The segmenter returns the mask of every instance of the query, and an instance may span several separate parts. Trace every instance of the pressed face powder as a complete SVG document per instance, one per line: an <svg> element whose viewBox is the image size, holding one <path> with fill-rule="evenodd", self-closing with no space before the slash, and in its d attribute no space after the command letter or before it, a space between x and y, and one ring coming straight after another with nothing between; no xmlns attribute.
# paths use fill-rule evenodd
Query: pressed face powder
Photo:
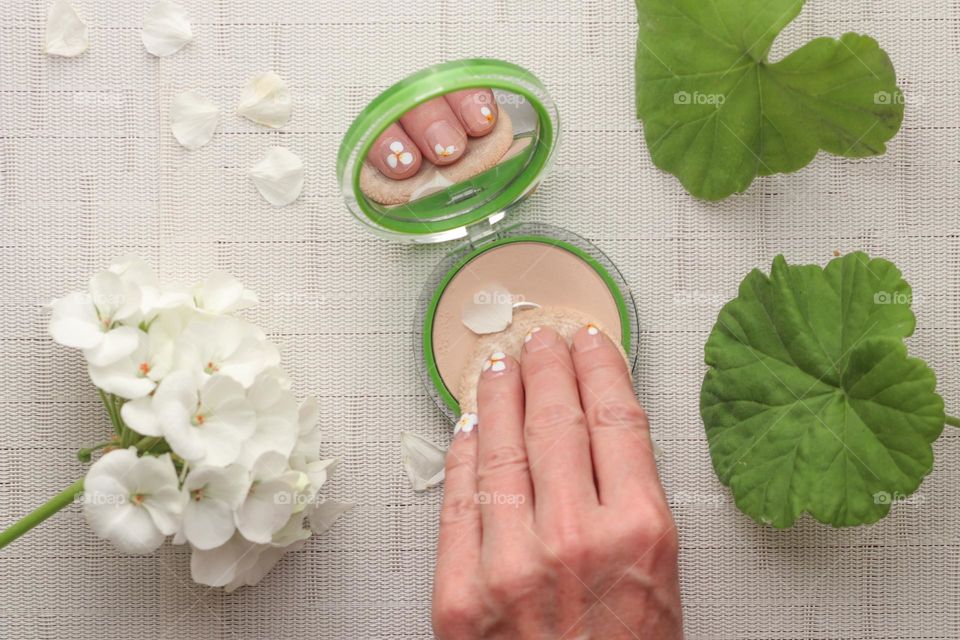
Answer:
<svg viewBox="0 0 960 640"><path fill-rule="evenodd" d="M620 311L617 301L607 282L594 266L571 251L548 241L523 240L495 246L475 256L454 274L440 295L434 316L432 331L433 354L438 374L448 390L456 397L458 384L464 369L480 337L462 323L463 308L480 296L489 296L492 289L505 289L517 300L548 307L572 309L592 319L612 336L620 336L622 331Z"/></svg>

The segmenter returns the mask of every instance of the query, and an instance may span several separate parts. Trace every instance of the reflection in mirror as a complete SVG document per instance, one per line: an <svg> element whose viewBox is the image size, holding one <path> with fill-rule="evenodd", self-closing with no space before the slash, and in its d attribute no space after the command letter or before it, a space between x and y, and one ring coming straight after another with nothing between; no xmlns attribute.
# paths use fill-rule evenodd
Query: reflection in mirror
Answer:
<svg viewBox="0 0 960 640"><path fill-rule="evenodd" d="M371 147L360 174L360 188L370 204L378 209L382 215L400 220L440 220L491 200L511 183L523 170L532 155L538 127L537 114L524 97L513 93L487 89L468 89L450 93L423 103L411 109L382 133Z"/></svg>

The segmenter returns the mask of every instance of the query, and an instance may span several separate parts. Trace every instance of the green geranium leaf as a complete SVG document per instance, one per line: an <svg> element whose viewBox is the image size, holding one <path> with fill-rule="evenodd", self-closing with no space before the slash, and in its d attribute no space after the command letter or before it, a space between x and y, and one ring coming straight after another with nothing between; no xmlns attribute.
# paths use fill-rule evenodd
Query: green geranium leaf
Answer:
<svg viewBox="0 0 960 640"><path fill-rule="evenodd" d="M869 36L847 33L839 39L817 38L776 63L768 62L767 55L779 32L799 14L804 0L637 0L639 29L636 62L637 113L644 123L646 141L655 165L677 176L690 194L716 201L746 189L757 176L797 171L807 165L820 149L845 157L863 157L883 154L887 142L898 132L903 116L903 97L897 87L894 68L885 52Z"/></svg>
<svg viewBox="0 0 960 640"><path fill-rule="evenodd" d="M735 299L724 306L704 350L708 369L701 391L701 410L714 467L721 481L731 487L738 507L756 521L786 528L805 511L821 522L840 527L872 523L888 513L891 503L914 492L933 466L931 443L941 434L945 420L943 399L936 393L936 377L923 361L909 357L902 340L914 331L915 319L910 307L911 290L893 263L856 253L832 260L824 270L815 265L789 266L781 255L775 260L769 277L756 269L745 278Z"/></svg>

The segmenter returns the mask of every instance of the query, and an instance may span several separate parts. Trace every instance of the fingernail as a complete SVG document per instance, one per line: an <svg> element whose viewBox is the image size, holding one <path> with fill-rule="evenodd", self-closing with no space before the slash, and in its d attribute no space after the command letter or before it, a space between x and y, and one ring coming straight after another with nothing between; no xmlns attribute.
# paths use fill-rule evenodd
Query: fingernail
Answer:
<svg viewBox="0 0 960 640"><path fill-rule="evenodd" d="M605 339L599 327L593 323L589 323L580 331L576 335L574 339L574 346L576 350L581 352L588 351L603 345Z"/></svg>
<svg viewBox="0 0 960 640"><path fill-rule="evenodd" d="M476 135L482 135L490 131L494 126L496 119L496 115L491 106L477 99L476 95L465 99L461 105L460 112L461 118L471 134Z"/></svg>
<svg viewBox="0 0 960 640"><path fill-rule="evenodd" d="M506 355L502 352L493 352L484 363L482 368L482 372L501 373L507 370L508 364L506 360Z"/></svg>
<svg viewBox="0 0 960 640"><path fill-rule="evenodd" d="M465 142L463 134L455 127L445 120L440 120L430 125L425 132L425 138L434 155L436 164L449 164L458 159L463 153Z"/></svg>
<svg viewBox="0 0 960 640"><path fill-rule="evenodd" d="M556 332L552 330L543 331L541 327L536 327L529 332L525 338L525 349L529 352L534 352L551 347L555 342L557 338Z"/></svg>
<svg viewBox="0 0 960 640"><path fill-rule="evenodd" d="M478 425L478 416L474 413L465 413L460 417L455 426L454 433L455 438L459 433L467 434L473 431Z"/></svg>
<svg viewBox="0 0 960 640"><path fill-rule="evenodd" d="M409 173L414 166L417 158L415 149L408 148L401 140L395 138L384 140L381 144L381 154L387 167L394 177L399 177Z"/></svg>

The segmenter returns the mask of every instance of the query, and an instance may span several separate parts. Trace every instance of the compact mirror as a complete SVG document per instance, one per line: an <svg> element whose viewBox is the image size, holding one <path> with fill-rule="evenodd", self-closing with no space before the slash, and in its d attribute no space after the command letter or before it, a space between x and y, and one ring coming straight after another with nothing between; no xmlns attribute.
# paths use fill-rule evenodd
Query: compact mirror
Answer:
<svg viewBox="0 0 960 640"><path fill-rule="evenodd" d="M510 207L520 201L540 182L556 145L557 119L552 100L534 76L512 64L495 60L468 60L443 64L420 72L385 91L358 116L345 137L338 160L339 176L347 204L356 217L382 236L417 242L436 242L468 236L470 225L499 222Z"/></svg>

